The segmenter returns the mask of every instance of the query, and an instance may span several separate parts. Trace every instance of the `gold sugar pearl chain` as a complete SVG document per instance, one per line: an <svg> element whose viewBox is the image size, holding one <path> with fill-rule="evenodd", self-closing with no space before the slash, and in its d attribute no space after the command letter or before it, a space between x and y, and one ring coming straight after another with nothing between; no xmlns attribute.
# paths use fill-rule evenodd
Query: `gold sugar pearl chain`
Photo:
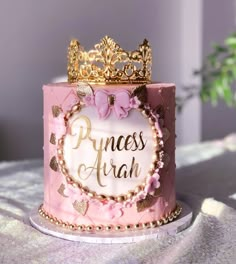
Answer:
<svg viewBox="0 0 236 264"><path fill-rule="evenodd" d="M84 186L79 182L74 181L69 172L64 159L63 153L63 149L65 136L62 136L58 141L58 147L57 151L58 163L60 167L61 172L66 176L67 183L79 188L85 194L92 198L95 198L99 200L112 200L118 202L123 202L130 199L136 195L145 188L146 184L146 180L141 184L137 186L134 190L130 191L125 195L114 196L110 196L101 194L97 194L96 192L90 190L88 187ZM162 145L162 141L158 136L158 132L155 126L155 120L153 117L152 111L149 106L145 105L141 105L137 110L146 118L147 118L153 132L154 146L154 152L152 161L150 166L150 170L148 174L149 175L153 174L156 168L158 168L158 161L162 161L163 156ZM71 108L71 110L66 113L64 118L66 127L69 120L75 113L80 112L83 106L82 104L78 103Z"/></svg>
<svg viewBox="0 0 236 264"><path fill-rule="evenodd" d="M171 222L175 220L180 214L182 210L181 206L177 203L176 206L174 210L165 217L162 218L158 220L155 220L148 222L134 224L120 225L80 225L74 224L60 220L50 214L49 214L43 209L43 205L40 205L38 211L41 216L52 223L58 226L72 230L77 231L85 232L104 231L117 231L134 230L138 230L150 228L155 228Z"/></svg>

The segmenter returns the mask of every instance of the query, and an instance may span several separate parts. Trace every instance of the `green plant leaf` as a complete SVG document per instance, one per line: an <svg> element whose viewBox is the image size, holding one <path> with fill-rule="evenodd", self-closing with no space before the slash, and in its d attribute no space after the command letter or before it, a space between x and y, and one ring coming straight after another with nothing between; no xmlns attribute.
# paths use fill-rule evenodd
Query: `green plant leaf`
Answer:
<svg viewBox="0 0 236 264"><path fill-rule="evenodd" d="M231 88L228 86L224 86L223 93L224 100L228 106L232 106L233 104L233 94Z"/></svg>
<svg viewBox="0 0 236 264"><path fill-rule="evenodd" d="M226 38L225 43L226 45L232 47L232 48L236 48L236 37L232 35L230 37Z"/></svg>
<svg viewBox="0 0 236 264"><path fill-rule="evenodd" d="M214 85L210 90L210 100L211 102L214 106L217 105L218 100L218 96L217 89L215 89Z"/></svg>

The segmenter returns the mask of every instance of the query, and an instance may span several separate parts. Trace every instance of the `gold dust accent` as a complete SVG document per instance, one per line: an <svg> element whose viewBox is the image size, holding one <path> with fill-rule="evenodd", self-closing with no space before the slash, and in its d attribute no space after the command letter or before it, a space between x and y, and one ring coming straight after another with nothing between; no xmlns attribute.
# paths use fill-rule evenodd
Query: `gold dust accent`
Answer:
<svg viewBox="0 0 236 264"><path fill-rule="evenodd" d="M155 204L158 198L158 196L155 196L148 194L147 195L145 198L146 199L140 200L136 202L137 212L141 212L147 209Z"/></svg>
<svg viewBox="0 0 236 264"><path fill-rule="evenodd" d="M53 156L50 161L50 164L49 165L51 169L57 172L58 170L58 165L57 160L55 156Z"/></svg>
<svg viewBox="0 0 236 264"><path fill-rule="evenodd" d="M163 129L162 127L163 138L162 138L165 143L169 138L170 136L170 134L169 130L165 127Z"/></svg>
<svg viewBox="0 0 236 264"><path fill-rule="evenodd" d="M153 196L155 197L159 197L161 194L161 188L160 187L156 189L155 188Z"/></svg>
<svg viewBox="0 0 236 264"><path fill-rule="evenodd" d="M146 103L147 101L147 90L146 85L141 85L143 86L140 86L134 89L132 93L133 98L134 97L137 96L137 97L142 103Z"/></svg>
<svg viewBox="0 0 236 264"><path fill-rule="evenodd" d="M52 215L47 213L43 208L43 205L40 205L38 211L41 216L52 223L63 228L72 229L70 230L85 232L90 232L94 230L99 231L109 231L113 232L129 230L137 230L151 228L155 228L173 221L181 214L182 208L177 203L175 209L164 217L158 220L154 220L149 222L131 224L123 225L87 225L88 226L82 225L72 224L58 219Z"/></svg>
<svg viewBox="0 0 236 264"><path fill-rule="evenodd" d="M92 88L88 83L84 82L79 82L78 81L77 86L76 92L78 97L81 98L87 95L93 95L93 90Z"/></svg>
<svg viewBox="0 0 236 264"><path fill-rule="evenodd" d="M64 197L66 198L69 197L64 194L65 189L65 185L63 184L61 184L58 190L58 193Z"/></svg>
<svg viewBox="0 0 236 264"><path fill-rule="evenodd" d="M159 118L164 119L165 115L165 113L164 106L162 105L157 105L154 110L155 113L159 115Z"/></svg>
<svg viewBox="0 0 236 264"><path fill-rule="evenodd" d="M50 138L50 142L51 144L56 145L56 137L55 133L51 133Z"/></svg>
<svg viewBox="0 0 236 264"><path fill-rule="evenodd" d="M169 164L170 160L170 158L169 154L165 153L164 154L163 158L164 168L167 168Z"/></svg>
<svg viewBox="0 0 236 264"><path fill-rule="evenodd" d="M59 115L62 111L61 107L56 105L53 105L52 108L52 113L54 118L58 117Z"/></svg>
<svg viewBox="0 0 236 264"><path fill-rule="evenodd" d="M68 64L67 68L68 80L69 83L75 83L79 81L93 83L107 84L128 83L149 83L151 80L151 71L152 57L150 43L145 39L141 45L139 45L138 49L133 51L126 51L119 46L112 38L105 36L101 41L101 42L95 45L93 50L88 51L84 51L78 40L74 39L70 42L68 49Z"/></svg>
<svg viewBox="0 0 236 264"><path fill-rule="evenodd" d="M88 202L83 200L81 201L76 201L78 200L74 201L73 206L76 211L83 215L85 215L87 211L88 207Z"/></svg>
<svg viewBox="0 0 236 264"><path fill-rule="evenodd" d="M143 183L137 186L136 186L135 190L131 190L126 194L117 196L113 196L98 194L84 186L78 181L74 181L72 176L70 174L65 162L63 154L63 150L65 135L58 140L58 144L57 155L61 172L63 173L66 179L69 184L77 184L77 186L81 191L87 195L100 200L113 200L117 202L124 201L130 199L144 189L146 182L146 178ZM158 133L155 126L155 119L151 118L152 110L145 105L142 105L138 110L144 117L148 119L151 128L153 132L154 147L155 157L151 162L149 174L154 173L155 168L157 168L158 161L162 161L163 156L162 153L162 139L157 136ZM76 113L81 111L82 107L86 106L78 104L74 105L71 110L67 112L64 118L66 126L70 118Z"/></svg>

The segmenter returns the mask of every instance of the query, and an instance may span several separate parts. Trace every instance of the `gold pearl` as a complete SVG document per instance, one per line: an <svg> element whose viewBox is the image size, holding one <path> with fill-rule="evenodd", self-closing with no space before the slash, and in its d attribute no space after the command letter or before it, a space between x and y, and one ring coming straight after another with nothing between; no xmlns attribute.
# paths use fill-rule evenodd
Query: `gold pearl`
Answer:
<svg viewBox="0 0 236 264"><path fill-rule="evenodd" d="M76 188L78 187L78 184L74 182L72 185L75 189Z"/></svg>
<svg viewBox="0 0 236 264"><path fill-rule="evenodd" d="M58 155L63 155L63 150L62 149L58 149L57 151Z"/></svg>
<svg viewBox="0 0 236 264"><path fill-rule="evenodd" d="M132 198L134 196L134 192L133 191L129 191L129 193L127 195L128 199Z"/></svg>
<svg viewBox="0 0 236 264"><path fill-rule="evenodd" d="M113 196L108 196L107 199L110 200L114 201L115 199L115 197Z"/></svg>
<svg viewBox="0 0 236 264"><path fill-rule="evenodd" d="M80 184L78 181L77 186L77 188L82 188L81 182Z"/></svg>
<svg viewBox="0 0 236 264"><path fill-rule="evenodd" d="M99 196L98 194L98 199L102 200L106 199L106 196L102 194L100 194Z"/></svg>
<svg viewBox="0 0 236 264"><path fill-rule="evenodd" d="M82 225L78 225L77 229L80 231L83 231L84 230L84 226Z"/></svg>
<svg viewBox="0 0 236 264"><path fill-rule="evenodd" d="M64 143L64 139L62 138L61 137L58 141L59 146L60 145L63 145Z"/></svg>
<svg viewBox="0 0 236 264"><path fill-rule="evenodd" d="M61 170L63 174L68 174L68 170L64 167L63 166Z"/></svg>
<svg viewBox="0 0 236 264"><path fill-rule="evenodd" d="M100 226L96 226L96 230L99 231L103 230L102 229L102 227Z"/></svg>
<svg viewBox="0 0 236 264"><path fill-rule="evenodd" d="M150 114L150 110L149 109L145 109L144 111L146 116L148 117Z"/></svg>
<svg viewBox="0 0 236 264"><path fill-rule="evenodd" d="M113 228L112 227L108 225L108 226L105 227L106 230L109 231Z"/></svg>
<svg viewBox="0 0 236 264"><path fill-rule="evenodd" d="M66 178L67 182L69 183L73 183L73 181L69 176L67 177Z"/></svg>
<svg viewBox="0 0 236 264"><path fill-rule="evenodd" d="M72 111L75 112L79 111L81 107L80 108L80 104L77 104L72 107Z"/></svg>
<svg viewBox="0 0 236 264"><path fill-rule="evenodd" d="M151 222L150 223L150 227L152 227L153 228L157 226L157 221L153 221Z"/></svg>
<svg viewBox="0 0 236 264"><path fill-rule="evenodd" d="M121 226L117 225L115 228L115 230L120 230L121 228Z"/></svg>
<svg viewBox="0 0 236 264"><path fill-rule="evenodd" d="M83 187L82 191L85 193L88 193L89 191L88 187L84 186L86 187Z"/></svg>
<svg viewBox="0 0 236 264"><path fill-rule="evenodd" d="M150 226L149 227L149 222L145 222L147 223L143 223L143 228L149 228Z"/></svg>
<svg viewBox="0 0 236 264"><path fill-rule="evenodd" d="M156 140L158 137L157 133L153 133L153 138Z"/></svg>
<svg viewBox="0 0 236 264"><path fill-rule="evenodd" d="M162 218L164 224L167 224L168 222L167 218L163 217L165 218Z"/></svg>
<svg viewBox="0 0 236 264"><path fill-rule="evenodd" d="M155 118L151 116L150 118L149 116L149 122L151 125L155 122Z"/></svg>
<svg viewBox="0 0 236 264"><path fill-rule="evenodd" d="M131 225L126 225L125 228L126 230L130 230L131 229Z"/></svg>
<svg viewBox="0 0 236 264"><path fill-rule="evenodd" d="M155 164L153 162L150 166L151 171L152 170L155 169Z"/></svg>
<svg viewBox="0 0 236 264"><path fill-rule="evenodd" d="M152 159L154 161L158 160L157 159L157 154L153 154Z"/></svg>
<svg viewBox="0 0 236 264"><path fill-rule="evenodd" d="M92 231L93 227L92 229L92 226L87 226L86 229L88 231Z"/></svg>
<svg viewBox="0 0 236 264"><path fill-rule="evenodd" d="M121 202L124 201L124 196L120 195L122 196L118 196L117 198L117 202Z"/></svg>
<svg viewBox="0 0 236 264"><path fill-rule="evenodd" d="M139 193L142 189L142 187L141 186L137 186L135 189L135 193Z"/></svg>
<svg viewBox="0 0 236 264"><path fill-rule="evenodd" d="M88 194L87 195L92 198L96 195L95 194L94 192L88 192Z"/></svg>
<svg viewBox="0 0 236 264"><path fill-rule="evenodd" d="M71 112L67 112L65 116L65 119L68 120L72 115L72 113Z"/></svg>
<svg viewBox="0 0 236 264"><path fill-rule="evenodd" d="M63 159L59 159L59 161L58 161L61 166L65 165L65 161Z"/></svg>

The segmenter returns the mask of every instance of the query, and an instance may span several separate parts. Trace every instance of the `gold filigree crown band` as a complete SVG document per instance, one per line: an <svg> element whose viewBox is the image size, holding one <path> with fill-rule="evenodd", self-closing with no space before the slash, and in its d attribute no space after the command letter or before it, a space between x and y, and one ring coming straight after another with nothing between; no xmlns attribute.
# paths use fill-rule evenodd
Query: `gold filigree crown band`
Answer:
<svg viewBox="0 0 236 264"><path fill-rule="evenodd" d="M114 40L107 36L105 36L100 43L95 45L93 50L88 51L84 51L77 39L71 40L68 50L68 83L74 83L80 81L102 84L131 83L135 84L148 83L151 81L151 67L152 61L151 48L148 41L145 39L141 45L139 45L138 49L130 52L123 50Z"/></svg>

